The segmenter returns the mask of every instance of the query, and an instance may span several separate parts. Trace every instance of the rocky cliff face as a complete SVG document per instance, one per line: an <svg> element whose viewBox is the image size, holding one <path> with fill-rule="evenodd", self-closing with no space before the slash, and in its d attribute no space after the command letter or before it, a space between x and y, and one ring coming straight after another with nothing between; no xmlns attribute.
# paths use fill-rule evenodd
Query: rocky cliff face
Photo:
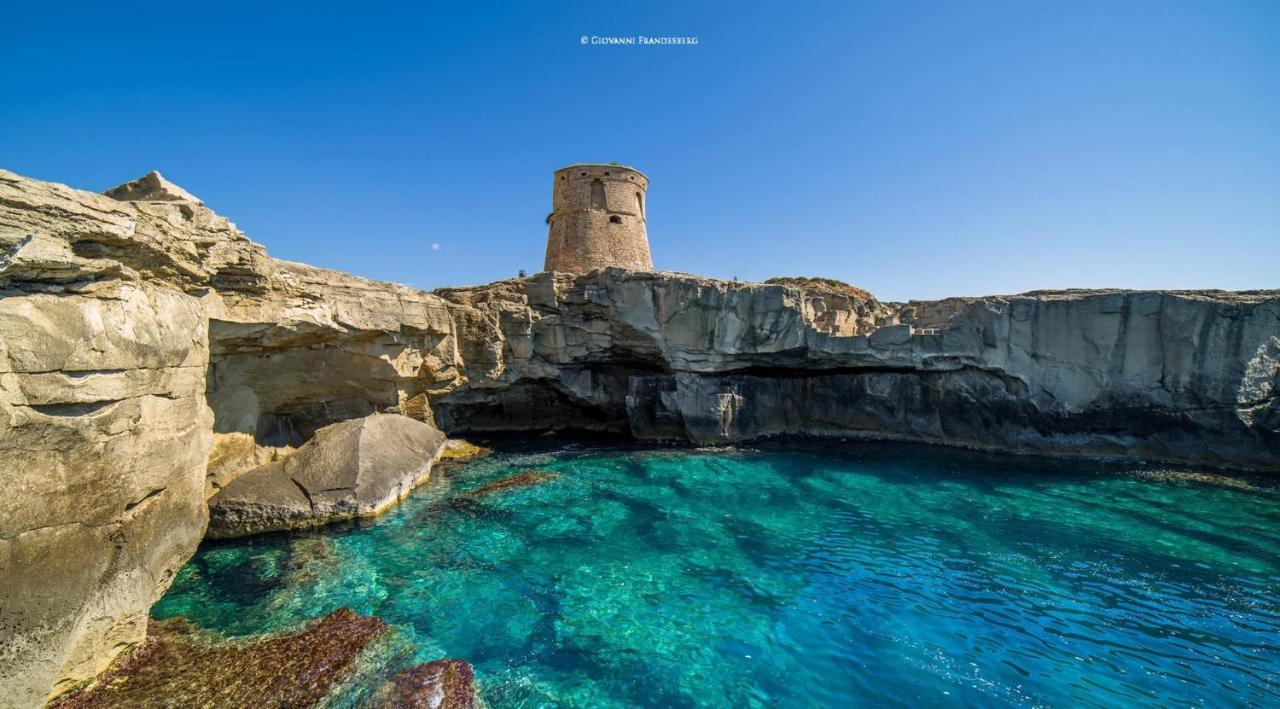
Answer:
<svg viewBox="0 0 1280 709"><path fill-rule="evenodd" d="M823 289L716 281L687 275L600 271L576 277L558 274L430 293L271 259L229 222L156 174L98 195L0 172L0 480L7 492L0 500L0 704L30 705L88 679L144 635L146 611L205 533L206 499L245 471L287 454L326 425L382 411L437 422L445 432L599 430L645 438L717 443L779 433L887 437L1025 451L1110 454L1280 470L1280 293L1089 291L892 304Z"/></svg>
<svg viewBox="0 0 1280 709"><path fill-rule="evenodd" d="M0 672L0 706L30 706L101 671L118 651L143 639L150 607L202 538L207 514L201 498L212 420L204 401L209 334L201 301L183 285L218 277L207 265L229 265L219 236L229 225L189 203L123 204L114 200L0 172L0 484ZM192 225L176 237L167 226L176 220Z"/></svg>
<svg viewBox="0 0 1280 709"><path fill-rule="evenodd" d="M425 293L275 260L195 198L155 174L98 195L0 172L0 480L7 494L0 496L0 706L32 706L90 679L144 636L148 611L205 534L208 498L225 481L300 444L322 425L378 411L401 411L428 418L427 390L455 379L452 325L443 300Z"/></svg>
<svg viewBox="0 0 1280 709"><path fill-rule="evenodd" d="M212 291L204 299L209 318L210 356L207 387L209 405L214 412L217 464L210 469L209 495L260 458L264 448L301 445L320 427L379 411L399 413L421 420L430 420L429 397L458 385L460 372L454 326L445 301L428 293L393 284L373 282L298 264L273 260L266 289Z"/></svg>
<svg viewBox="0 0 1280 709"><path fill-rule="evenodd" d="M1280 446L1276 382L1280 366L1280 293L1074 291L891 306L853 299L832 306L830 295L774 286L728 283L671 274L646 274L607 270L574 278L542 274L526 281L439 292L460 310L458 337L465 351L488 345L464 363L466 382L433 402L443 427L454 430L540 430L558 426L618 431L639 437L720 443L779 433L873 436L1037 452L1104 454L1275 470ZM834 310L848 327L828 328Z"/></svg>

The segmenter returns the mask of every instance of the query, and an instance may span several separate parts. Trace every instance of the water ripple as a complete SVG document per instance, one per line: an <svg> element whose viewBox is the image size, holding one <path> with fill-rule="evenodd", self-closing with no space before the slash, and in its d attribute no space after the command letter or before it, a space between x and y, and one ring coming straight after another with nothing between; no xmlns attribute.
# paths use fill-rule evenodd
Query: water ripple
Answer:
<svg viewBox="0 0 1280 709"><path fill-rule="evenodd" d="M1280 702L1280 495L1266 486L1201 484L1192 478L898 446L858 446L829 450L592 451L498 457L476 463L417 495L375 523L204 546L154 611L160 617L180 615L235 636L279 628L346 606L382 617L416 643L416 654L397 663L458 656L472 661L490 706L1144 706L1161 705L1264 706ZM454 505L457 495L534 465L559 477L486 497L482 504Z"/></svg>

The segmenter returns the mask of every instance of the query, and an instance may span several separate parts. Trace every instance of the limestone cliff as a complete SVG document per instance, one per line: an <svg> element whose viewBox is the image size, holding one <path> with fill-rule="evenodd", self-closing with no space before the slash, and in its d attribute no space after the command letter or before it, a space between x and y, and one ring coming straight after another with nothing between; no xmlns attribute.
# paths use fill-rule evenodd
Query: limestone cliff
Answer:
<svg viewBox="0 0 1280 709"><path fill-rule="evenodd" d="M222 240L230 224L189 202L123 204L112 199L0 173L0 481L6 494L0 495L0 706L37 706L45 696L95 676L120 650L143 639L149 609L203 536L207 513L201 496L212 421L204 397L209 333L200 299L186 288L222 278L261 250L244 241L241 253Z"/></svg>
<svg viewBox="0 0 1280 709"><path fill-rule="evenodd" d="M30 706L92 678L120 653L144 638L148 610L205 534L208 498L219 484L300 444L323 425L379 411L398 411L426 419L428 388L453 382L455 355L446 303L430 294L271 259L231 224L155 173L101 196L0 171L0 481L7 493L0 499L0 706Z"/></svg>
<svg viewBox="0 0 1280 709"><path fill-rule="evenodd" d="M567 428L610 430L640 437L718 443L782 433L870 436L1048 453L1088 453L1276 470L1280 465L1280 405L1276 394L1280 366L1280 293L1066 291L892 306L854 298L832 304L832 295L769 285L728 283L688 276L607 270L572 278L552 274L474 289L439 291L456 306L466 382L432 402L443 429L456 431Z"/></svg>
<svg viewBox="0 0 1280 709"><path fill-rule="evenodd" d="M147 610L205 533L206 499L243 472L280 458L326 425L382 411L436 422L444 432L597 429L645 438L715 443L778 433L874 436L1029 451L1109 454L1272 470L1280 470L1280 293L1079 291L888 305L854 294L788 285L738 284L678 274L599 271L579 276L555 274L431 293L276 260L182 189L153 174L100 195L0 172L0 481L7 492L0 500L0 706L27 706L91 678L118 653L143 639Z"/></svg>
<svg viewBox="0 0 1280 709"><path fill-rule="evenodd" d="M322 426L380 411L399 413L422 420L430 419L429 396L455 387L460 376L453 323L445 301L428 293L393 284L370 281L289 262L273 261L266 289L212 291L204 298L209 319L210 355L207 388L220 457L210 471L208 494L212 494L239 472L261 462L262 447L299 446Z"/></svg>

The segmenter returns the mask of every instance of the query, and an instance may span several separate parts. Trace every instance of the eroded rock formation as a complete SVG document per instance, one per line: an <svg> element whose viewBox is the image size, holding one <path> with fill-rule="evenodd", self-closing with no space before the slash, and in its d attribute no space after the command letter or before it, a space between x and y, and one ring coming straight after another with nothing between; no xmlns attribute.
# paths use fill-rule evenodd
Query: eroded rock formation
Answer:
<svg viewBox="0 0 1280 709"><path fill-rule="evenodd" d="M373 414L325 426L295 452L242 474L210 499L209 538L228 538L273 531L311 527L342 520L375 515L407 496L416 486L425 481L444 449L445 437L434 425L395 414Z"/></svg>
<svg viewBox="0 0 1280 709"><path fill-rule="evenodd" d="M208 496L244 471L283 455L323 425L379 411L401 412L428 420L428 387L452 385L456 358L445 301L429 294L270 259L229 222L156 174L110 191L125 201L0 172L0 480L7 492L0 500L0 706L32 706L87 681L145 637L147 612L205 534Z"/></svg>
<svg viewBox="0 0 1280 709"><path fill-rule="evenodd" d="M0 704L32 705L87 680L144 637L147 610L193 550L206 529L206 500L251 468L278 463L327 425L383 411L437 424L444 432L592 430L711 444L780 432L899 438L1024 451L1109 454L1272 470L1280 469L1280 293L1078 291L893 304L830 289L717 281L679 274L599 271L578 276L554 274L432 293L271 259L225 219L158 175L149 175L103 196L0 172L0 481L7 492L0 500Z"/></svg>
<svg viewBox="0 0 1280 709"><path fill-rule="evenodd" d="M782 433L870 436L1036 452L1101 454L1275 470L1280 446L1277 380L1280 370L1280 293L1066 291L889 306L865 300L768 285L727 283L687 276L609 270L572 278L545 273L517 283L438 292L462 312L455 320L465 360L463 385L432 401L441 426L449 431L584 428L708 444Z"/></svg>
<svg viewBox="0 0 1280 709"><path fill-rule="evenodd" d="M216 279L218 269L234 262L219 240L228 223L186 202L125 204L108 198L0 172L0 480L6 493L0 496L0 706L38 706L47 694L64 690L97 674L122 650L144 639L149 609L203 536L207 511L200 499L213 419L204 401L209 332L200 298L179 284ZM166 225L176 221L189 225L177 236Z"/></svg>

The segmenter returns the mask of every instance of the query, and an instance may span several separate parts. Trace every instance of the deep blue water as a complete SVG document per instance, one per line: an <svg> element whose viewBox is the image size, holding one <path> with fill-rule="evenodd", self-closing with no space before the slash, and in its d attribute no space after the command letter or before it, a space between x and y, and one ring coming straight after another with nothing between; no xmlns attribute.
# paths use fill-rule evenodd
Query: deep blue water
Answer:
<svg viewBox="0 0 1280 709"><path fill-rule="evenodd" d="M1144 706L1280 705L1280 494L1273 485L1230 478L1204 480L1103 464L986 456L943 449L851 444L843 446L704 451L607 449L500 455L462 468L425 486L400 507L370 523L203 546L153 612L160 618L178 615L233 636L278 629L347 606L393 623L397 638L366 662L371 677L416 662L453 656L471 661L490 706ZM556 473L550 481L476 497L467 491L529 468ZM359 688L335 702L359 703Z"/></svg>

